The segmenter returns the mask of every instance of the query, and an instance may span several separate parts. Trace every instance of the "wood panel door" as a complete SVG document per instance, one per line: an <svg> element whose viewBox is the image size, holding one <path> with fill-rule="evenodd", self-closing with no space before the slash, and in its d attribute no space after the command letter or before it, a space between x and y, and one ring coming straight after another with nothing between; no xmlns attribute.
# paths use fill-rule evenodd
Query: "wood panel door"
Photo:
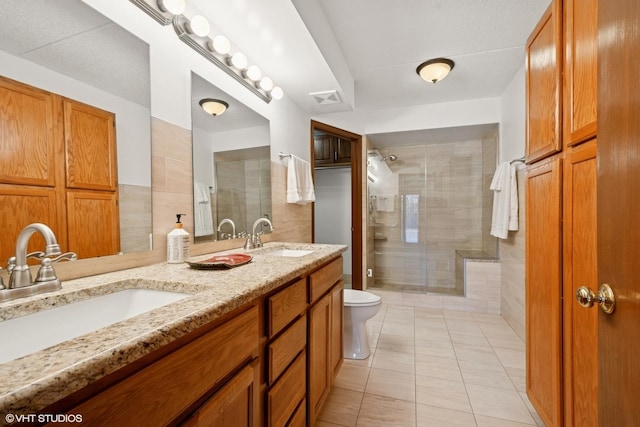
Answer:
<svg viewBox="0 0 640 427"><path fill-rule="evenodd" d="M83 191L72 190L67 192L67 206L68 238L69 250L74 252L82 259L117 254L120 250L119 218L116 193Z"/></svg>
<svg viewBox="0 0 640 427"><path fill-rule="evenodd" d="M8 79L0 77L0 183L19 184L53 187L56 183L55 175L56 157L61 151L62 143L60 129L57 125L58 117L60 113L59 102L59 97L48 92Z"/></svg>
<svg viewBox="0 0 640 427"><path fill-rule="evenodd" d="M637 50L640 45L640 2L636 0L606 0L599 3L598 26L599 30L598 69L598 284L608 283L615 293L617 304L614 314L608 315L598 309L599 335L598 343L599 373L599 426L637 426L640 419L640 362L638 358L640 351L640 117L640 57Z"/></svg>
<svg viewBox="0 0 640 427"><path fill-rule="evenodd" d="M526 161L530 163L560 152L562 148L562 100L561 96L562 76L562 13L561 0L553 0L527 42L526 51L526 79L527 111L526 130L527 134Z"/></svg>
<svg viewBox="0 0 640 427"><path fill-rule="evenodd" d="M526 216L527 220L526 235L526 320L527 394L547 427L562 425L562 230L562 159L557 156L538 163L527 170L526 193Z"/></svg>
<svg viewBox="0 0 640 427"><path fill-rule="evenodd" d="M81 189L116 191L117 183L117 162L116 153L115 114L65 98L64 103L64 115L67 187Z"/></svg>
<svg viewBox="0 0 640 427"><path fill-rule="evenodd" d="M575 297L577 289L583 285L597 290L597 175L596 140L592 139L588 142L573 148L566 156L564 175L564 269L564 356L564 369L565 425L576 427L596 427L598 420L598 378L596 374L598 367L598 310L587 310L580 306Z"/></svg>
<svg viewBox="0 0 640 427"><path fill-rule="evenodd" d="M587 140L594 137L597 131L597 20L598 0L564 0L565 43L564 78L564 142L567 147Z"/></svg>

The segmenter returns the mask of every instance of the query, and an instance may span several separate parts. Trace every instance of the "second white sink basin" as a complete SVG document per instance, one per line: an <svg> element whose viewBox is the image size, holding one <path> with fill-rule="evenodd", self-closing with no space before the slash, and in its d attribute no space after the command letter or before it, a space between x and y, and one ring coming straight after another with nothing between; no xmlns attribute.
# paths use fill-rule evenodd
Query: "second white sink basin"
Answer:
<svg viewBox="0 0 640 427"><path fill-rule="evenodd" d="M268 255L280 256L285 257L301 257L312 253L314 251L310 250L287 249L279 249L277 250L272 251L265 253Z"/></svg>
<svg viewBox="0 0 640 427"><path fill-rule="evenodd" d="M148 289L128 289L109 294L93 297L87 300L69 304L0 322L0 363L4 363L119 322L190 296L190 294Z"/></svg>

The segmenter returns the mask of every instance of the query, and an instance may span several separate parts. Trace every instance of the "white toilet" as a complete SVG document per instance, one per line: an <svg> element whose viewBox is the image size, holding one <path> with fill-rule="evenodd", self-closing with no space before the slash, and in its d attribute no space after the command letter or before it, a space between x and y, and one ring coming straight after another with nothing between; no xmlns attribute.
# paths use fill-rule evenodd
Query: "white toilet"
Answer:
<svg viewBox="0 0 640 427"><path fill-rule="evenodd" d="M381 297L369 292L344 288L344 358L351 359L366 359L370 354L370 350L368 342L366 326L366 321L371 318L379 311L381 304Z"/></svg>

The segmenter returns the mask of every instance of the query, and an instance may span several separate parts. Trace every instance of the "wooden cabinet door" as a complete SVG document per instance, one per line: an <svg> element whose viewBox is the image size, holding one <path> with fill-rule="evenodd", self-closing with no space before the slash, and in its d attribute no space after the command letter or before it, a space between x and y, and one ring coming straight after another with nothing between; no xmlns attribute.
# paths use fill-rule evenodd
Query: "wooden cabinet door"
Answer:
<svg viewBox="0 0 640 427"><path fill-rule="evenodd" d="M62 240L63 234L58 221L58 211L55 191L51 188L36 188L17 186L0 186L0 216L3 220L3 237L0 241L0 260L3 264L10 257L15 255L15 247L18 235L26 225L37 222L47 224L51 228L58 238L58 242L63 249L66 242ZM29 240L28 252L41 251L45 246L44 239L36 232Z"/></svg>
<svg viewBox="0 0 640 427"><path fill-rule="evenodd" d="M582 285L594 290L598 288L597 277L597 176L596 141L592 140L575 148L566 157L564 179L564 323L564 351L565 425L577 427L594 427L598 425L598 379L596 373L598 369L598 327L598 309L586 309L580 306L575 297L577 289Z"/></svg>
<svg viewBox="0 0 640 427"><path fill-rule="evenodd" d="M307 395L308 401L308 415L310 425L314 425L324 403L330 391L331 383L329 366L331 358L330 340L331 328L331 294L327 293L324 297L320 298L316 304L310 308L308 315L309 326L308 343L308 391Z"/></svg>
<svg viewBox="0 0 640 427"><path fill-rule="evenodd" d="M596 136L597 126L597 53L598 45L597 22L598 0L564 0L565 32L564 98L564 137L565 145L570 146L587 140Z"/></svg>
<svg viewBox="0 0 640 427"><path fill-rule="evenodd" d="M56 183L55 176L55 159L62 146L60 129L57 125L59 110L59 98L55 95L30 86L0 77L0 183L21 184L53 187Z"/></svg>
<svg viewBox="0 0 640 427"><path fill-rule="evenodd" d="M337 140L337 137L333 137L329 135L324 135L320 136L316 136L314 139L314 163L316 166L330 164L334 163L334 148L335 144L334 140Z"/></svg>
<svg viewBox="0 0 640 427"><path fill-rule="evenodd" d="M230 426L245 427L256 427L261 425L257 409L259 384L259 364L257 359L243 369L231 379L190 417L183 425L187 427L226 427Z"/></svg>
<svg viewBox="0 0 640 427"><path fill-rule="evenodd" d="M339 164L350 164L351 160L351 141L347 139L343 138L337 138L335 149L336 154L335 155L335 162Z"/></svg>
<svg viewBox="0 0 640 427"><path fill-rule="evenodd" d="M330 372L332 381L338 373L343 361L343 334L344 312L344 298L343 293L344 287L344 283L341 279L338 284L331 290L331 333L330 337L331 343Z"/></svg>
<svg viewBox="0 0 640 427"><path fill-rule="evenodd" d="M119 216L117 202L117 193L104 192L78 191L72 190L67 192L68 247L70 251L75 252L80 259L117 254L120 250Z"/></svg>
<svg viewBox="0 0 640 427"><path fill-rule="evenodd" d="M65 142L66 157L67 188L116 191L117 183L117 163L116 152L115 119L114 114L65 98L64 105Z"/></svg>
<svg viewBox="0 0 640 427"><path fill-rule="evenodd" d="M527 395L547 427L562 426L562 255L562 159L555 157L543 161L528 169L526 185L526 305L526 365Z"/></svg>
<svg viewBox="0 0 640 427"><path fill-rule="evenodd" d="M527 133L526 152L526 162L530 163L560 152L562 148L562 100L561 96L562 76L562 50L561 46L562 28L562 13L561 0L553 0L529 39L526 48L526 86L527 112L526 129Z"/></svg>

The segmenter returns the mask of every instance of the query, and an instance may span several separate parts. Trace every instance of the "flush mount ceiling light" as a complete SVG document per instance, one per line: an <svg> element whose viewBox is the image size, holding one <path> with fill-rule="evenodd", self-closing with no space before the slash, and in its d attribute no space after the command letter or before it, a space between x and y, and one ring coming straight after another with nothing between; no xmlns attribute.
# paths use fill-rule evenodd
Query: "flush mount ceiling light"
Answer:
<svg viewBox="0 0 640 427"><path fill-rule="evenodd" d="M206 98L199 101L199 104L204 111L209 114L213 116L218 116L222 114L226 111L229 106L227 102L221 100L209 98Z"/></svg>
<svg viewBox="0 0 640 427"><path fill-rule="evenodd" d="M416 71L419 76L426 81L434 84L445 78L454 67L454 61L444 58L436 58L424 62L417 67Z"/></svg>
<svg viewBox="0 0 640 427"><path fill-rule="evenodd" d="M282 89L274 84L270 78L262 75L260 68L255 65L250 65L248 59L244 53L238 51L234 52L230 41L223 34L210 35L211 29L210 24L205 16L198 14L192 4L187 8L186 0L129 0L162 25L172 24L179 39L209 61L217 66L244 86L261 99L267 103L274 99L278 100L283 98L284 94Z"/></svg>

